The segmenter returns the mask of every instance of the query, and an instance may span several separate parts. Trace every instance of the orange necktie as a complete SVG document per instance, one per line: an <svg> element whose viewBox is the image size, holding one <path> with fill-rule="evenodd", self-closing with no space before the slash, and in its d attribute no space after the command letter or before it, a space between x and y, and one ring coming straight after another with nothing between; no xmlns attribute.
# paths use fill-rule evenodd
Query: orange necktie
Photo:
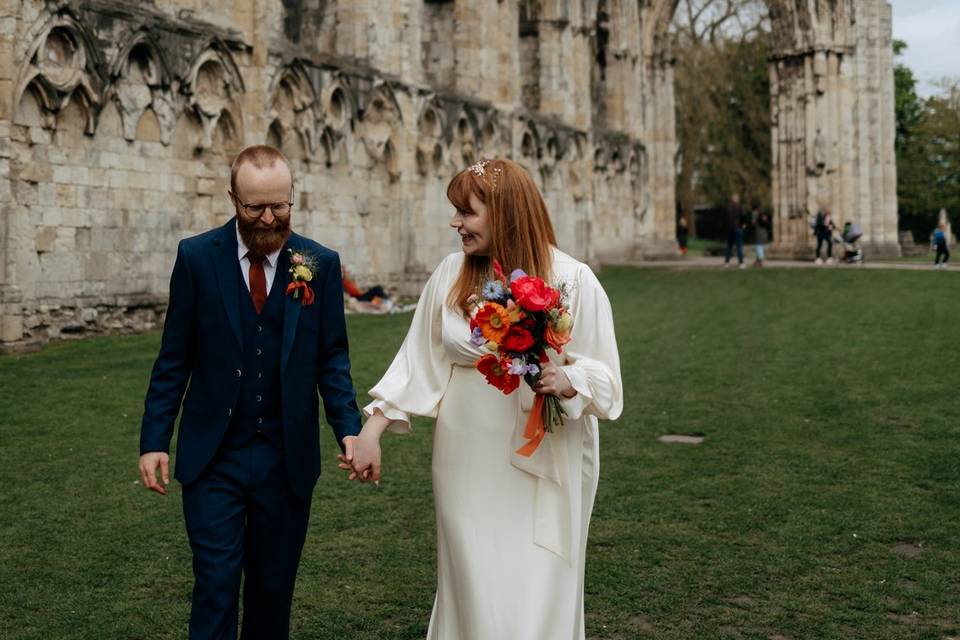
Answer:
<svg viewBox="0 0 960 640"><path fill-rule="evenodd" d="M255 256L248 253L247 256L250 262L249 273L249 282L251 299L259 316L267 298L266 279L263 263L266 257L262 256Z"/></svg>

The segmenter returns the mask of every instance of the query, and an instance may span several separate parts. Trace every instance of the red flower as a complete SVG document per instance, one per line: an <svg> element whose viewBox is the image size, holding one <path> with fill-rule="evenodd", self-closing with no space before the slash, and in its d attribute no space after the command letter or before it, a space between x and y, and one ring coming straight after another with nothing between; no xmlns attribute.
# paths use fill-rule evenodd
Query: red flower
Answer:
<svg viewBox="0 0 960 640"><path fill-rule="evenodd" d="M534 343L533 335L526 329L520 326L512 325L501 342L501 346L504 350L515 353L523 353L530 349Z"/></svg>
<svg viewBox="0 0 960 640"><path fill-rule="evenodd" d="M530 276L523 276L513 281L510 285L511 290L517 304L525 310L534 312L543 311L557 305L560 299L560 294L559 290L547 286L541 278Z"/></svg>
<svg viewBox="0 0 960 640"><path fill-rule="evenodd" d="M314 302L314 293L307 281L300 280L289 283L285 293L292 296L295 299L299 298L302 306L308 306ZM302 297L299 296L302 291Z"/></svg>
<svg viewBox="0 0 960 640"><path fill-rule="evenodd" d="M501 390L505 395L511 393L519 386L520 378L519 376L508 373L509 362L505 359L502 360L493 354L488 354L477 360L475 367L485 376L489 384Z"/></svg>

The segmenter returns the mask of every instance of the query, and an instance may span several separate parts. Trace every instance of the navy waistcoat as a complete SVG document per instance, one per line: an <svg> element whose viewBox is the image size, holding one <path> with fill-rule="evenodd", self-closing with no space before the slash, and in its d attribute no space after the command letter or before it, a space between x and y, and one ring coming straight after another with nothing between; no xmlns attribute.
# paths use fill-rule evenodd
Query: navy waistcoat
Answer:
<svg viewBox="0 0 960 640"><path fill-rule="evenodd" d="M242 446L260 434L279 448L282 441L282 428L280 374L283 325L284 297L278 265L273 284L267 299L259 315L257 314L246 284L243 280L242 267L237 269L237 277L241 279L241 316L244 341L244 363L241 373L241 384L237 402L223 443L232 447Z"/></svg>

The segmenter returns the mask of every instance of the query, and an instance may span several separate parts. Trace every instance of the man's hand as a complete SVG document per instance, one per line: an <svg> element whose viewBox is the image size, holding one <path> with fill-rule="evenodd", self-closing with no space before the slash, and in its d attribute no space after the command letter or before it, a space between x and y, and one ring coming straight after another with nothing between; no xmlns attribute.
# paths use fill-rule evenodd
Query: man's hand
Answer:
<svg viewBox="0 0 960 640"><path fill-rule="evenodd" d="M169 473L169 455L164 452L149 452L140 456L139 463L139 469L142 483L146 488L165 496L167 492L165 486L170 484ZM159 467L162 483L158 482L156 476L158 467Z"/></svg>
<svg viewBox="0 0 960 640"><path fill-rule="evenodd" d="M381 458L380 437L391 422L377 409L364 425L359 436L347 436L343 440L345 450L344 454L338 456L339 468L349 472L348 480L359 479L362 483L372 479L378 486L380 480Z"/></svg>
<svg viewBox="0 0 960 640"><path fill-rule="evenodd" d="M547 395L552 395L564 398L571 398L578 394L572 386L568 377L564 371L552 362L548 362L543 365L539 381L535 388L536 393Z"/></svg>
<svg viewBox="0 0 960 640"><path fill-rule="evenodd" d="M350 472L348 478L350 480L359 480L364 483L371 479L378 485L381 473L381 450L378 436L374 436L371 431L364 431L357 437L349 436L344 439L345 450L344 454L338 456L339 468Z"/></svg>

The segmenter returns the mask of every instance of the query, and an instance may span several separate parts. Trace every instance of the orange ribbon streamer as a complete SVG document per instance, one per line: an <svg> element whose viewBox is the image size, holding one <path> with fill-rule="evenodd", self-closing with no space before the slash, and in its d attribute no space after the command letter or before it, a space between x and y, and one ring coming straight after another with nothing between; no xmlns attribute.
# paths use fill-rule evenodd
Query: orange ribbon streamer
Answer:
<svg viewBox="0 0 960 640"><path fill-rule="evenodd" d="M289 283L285 293L288 295L299 290L303 291L301 301L302 306L306 306L312 304L314 300L314 293L306 281L297 281ZM294 298L298 297L296 293L294 293Z"/></svg>
<svg viewBox="0 0 960 640"><path fill-rule="evenodd" d="M530 441L516 451L519 455L530 457L536 450L544 438L546 433L545 426L543 420L543 408L546 397L542 394L536 394L524 432L522 436Z"/></svg>

